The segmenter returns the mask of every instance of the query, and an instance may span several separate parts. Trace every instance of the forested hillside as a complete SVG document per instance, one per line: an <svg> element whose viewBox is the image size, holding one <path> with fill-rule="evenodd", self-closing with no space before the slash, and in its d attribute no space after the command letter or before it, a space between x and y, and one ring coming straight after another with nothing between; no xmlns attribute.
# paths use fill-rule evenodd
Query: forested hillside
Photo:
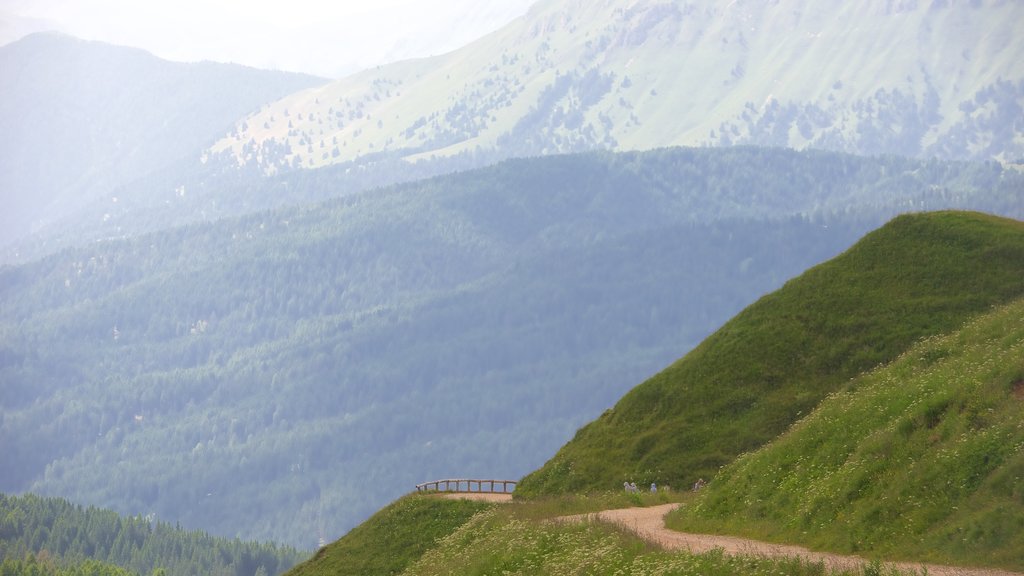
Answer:
<svg viewBox="0 0 1024 576"><path fill-rule="evenodd" d="M645 150L663 146L752 145L826 149L854 153L1007 161L1024 158L1024 58L1024 38L1019 33L1024 4L999 0L956 2L778 0L774 2L720 2L712 0L540 0L525 15L500 30L452 53L375 68L287 97L239 121L210 151L270 173L353 161L369 165L383 158L425 159L462 156L483 163L499 158L593 150Z"/></svg>
<svg viewBox="0 0 1024 576"><path fill-rule="evenodd" d="M859 236L899 211L956 205L1019 215L1023 175L995 164L963 164L782 150L737 148L584 155L511 161L486 169L274 212L70 249L29 264L0 268L0 378L4 383L0 429L0 487L11 492L30 490L135 514L149 514L225 536L278 540L305 548L340 534L420 481L453 475L517 477L536 467L586 421L595 417L635 384L676 359L740 309L802 270L843 250ZM298 185L282 175L268 192Z"/></svg>
<svg viewBox="0 0 1024 576"><path fill-rule="evenodd" d="M319 84L323 80L304 75L256 70L236 65L205 63L184 64L165 61L139 50L85 41L54 33L34 34L0 48L0 123L5 137L0 145L0 187L4 208L0 213L0 245L5 245L47 223L68 215L87 202L101 196L111 204L119 186L187 157L190 165L198 165L202 150L241 116L291 92Z"/></svg>
<svg viewBox="0 0 1024 576"><path fill-rule="evenodd" d="M74 505L62 499L0 494L0 574L33 574L32 565L38 565L43 575L47 567L66 570L67 574L162 574L166 576L186 576L200 574L214 576L268 576L281 573L303 559L305 555L291 548L277 545L249 543L212 537L199 530L185 530L151 516L119 516L111 511Z"/></svg>
<svg viewBox="0 0 1024 576"><path fill-rule="evenodd" d="M485 166L507 158L598 150L649 150L664 146L770 146L929 158L1014 162L1024 160L1024 57L1024 39L1014 27L1024 16L1024 4L995 0L968 2L869 2L863 6L806 0L760 3L666 0L542 0L509 26L450 54L381 66L325 85L311 78L209 64L170 64L140 52L50 35L32 36L0 50L0 70L11 89L0 95L0 120L10 143L0 156L6 211L0 214L0 262L24 262L80 244L357 193L380 186ZM314 173L284 188L263 178L296 170Z"/></svg>
<svg viewBox="0 0 1024 576"><path fill-rule="evenodd" d="M7 558L0 562L0 575L5 576L137 576L130 571L115 565L94 560L87 560L70 565L58 565L47 553L38 555L30 555L20 558ZM152 576L162 576L163 572L157 570L152 573Z"/></svg>

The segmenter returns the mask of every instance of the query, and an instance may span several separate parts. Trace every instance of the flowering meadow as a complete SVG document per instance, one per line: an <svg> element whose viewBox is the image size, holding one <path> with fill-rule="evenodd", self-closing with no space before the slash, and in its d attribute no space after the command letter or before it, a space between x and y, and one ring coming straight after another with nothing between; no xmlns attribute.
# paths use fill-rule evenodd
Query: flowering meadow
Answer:
<svg viewBox="0 0 1024 576"><path fill-rule="evenodd" d="M777 440L725 467L702 496L670 518L670 526L681 530L714 531L803 544L817 548L889 559L1024 569L1024 300L1019 300L977 318L951 334L925 338L893 362L850 381Z"/></svg>

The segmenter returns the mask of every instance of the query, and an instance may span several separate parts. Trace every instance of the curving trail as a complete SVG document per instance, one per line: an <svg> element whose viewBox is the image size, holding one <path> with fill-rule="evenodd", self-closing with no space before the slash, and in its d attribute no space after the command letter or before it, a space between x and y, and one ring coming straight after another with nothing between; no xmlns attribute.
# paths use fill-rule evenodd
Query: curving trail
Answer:
<svg viewBox="0 0 1024 576"><path fill-rule="evenodd" d="M811 562L822 562L830 569L858 570L869 561L862 558L812 551L799 546L776 544L729 536L684 533L668 529L664 524L664 516L680 504L667 504L653 507L609 510L595 513L561 517L557 521L574 522L598 520L622 526L648 541L669 550L687 550L698 554L720 548L727 554L778 557L798 557ZM887 566L920 573L922 568L926 568L928 576L1024 576L1019 573L995 569L953 567L918 563L886 562Z"/></svg>

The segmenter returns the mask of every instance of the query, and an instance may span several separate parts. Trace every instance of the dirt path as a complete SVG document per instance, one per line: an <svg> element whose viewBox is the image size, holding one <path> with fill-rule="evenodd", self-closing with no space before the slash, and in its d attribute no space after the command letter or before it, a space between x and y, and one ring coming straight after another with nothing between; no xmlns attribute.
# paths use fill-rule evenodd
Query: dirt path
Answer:
<svg viewBox="0 0 1024 576"><path fill-rule="evenodd" d="M811 562L822 562L828 567L834 569L858 570L869 561L855 556L844 556L812 551L802 547L769 543L734 537L683 533L668 529L664 526L664 516L679 504L667 504L655 507L608 510L596 513L562 517L561 521L580 521L595 519L623 526L646 540L669 550L688 550L697 554L719 548L728 554L736 554L773 557L790 557L797 556ZM920 572L922 567L927 568L928 576L1024 576L1018 573L992 569L963 568L923 564L891 562L885 564L903 570Z"/></svg>

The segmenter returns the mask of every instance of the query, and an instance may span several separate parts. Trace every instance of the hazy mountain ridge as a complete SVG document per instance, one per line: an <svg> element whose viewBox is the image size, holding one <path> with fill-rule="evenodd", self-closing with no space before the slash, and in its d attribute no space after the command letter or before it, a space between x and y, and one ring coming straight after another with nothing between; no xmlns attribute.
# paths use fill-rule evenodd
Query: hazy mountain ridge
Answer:
<svg viewBox="0 0 1024 576"><path fill-rule="evenodd" d="M106 104L96 114L95 97L60 84L81 73L23 58L4 70L38 68L52 78L37 99L22 87L7 94L15 135L28 125L32 133L0 157L8 165L2 187L10 196L6 242L31 230L35 233L5 247L3 262L23 262L78 243L126 237L163 228L326 199L394 183L488 165L505 158L591 149L634 150L675 144L706 145L754 144L929 157L1020 160L1024 117L1022 40L1011 25L1023 18L1019 2L872 2L855 7L790 0L776 3L734 2L725 7L707 3L546 0L506 27L454 53L376 68L269 103L290 89L240 101L238 81L225 90L222 69L210 64L174 65L125 48L118 57L181 70L200 70L194 93L173 85L173 76L126 83L99 98ZM111 79L112 47L60 38L61 43L90 48L68 59ZM268 173L329 165L333 170L284 186L263 177ZM43 34L3 48L9 56L21 45L55 41ZM199 121L195 114L216 104L224 115ZM107 137L119 129L131 137L117 144ZM233 122L233 133L203 152ZM54 109L66 109L70 117L54 119Z"/></svg>
<svg viewBox="0 0 1024 576"><path fill-rule="evenodd" d="M116 187L187 158L195 165L203 149L237 118L278 97L324 81L313 77L206 62L190 64L166 62L143 51L81 40L55 33L38 33L0 48L0 82L6 87L0 94L0 127L6 136L0 150L0 188L5 206L0 222L0 244L6 244L48 222L57 221L99 196L116 197Z"/></svg>
<svg viewBox="0 0 1024 576"><path fill-rule="evenodd" d="M546 0L503 29L451 54L381 67L285 98L243 121L211 150L268 171L395 156L411 159L467 154L489 158L593 149L647 149L661 146L750 144L825 148L855 153L887 153L969 159L1015 159L1024 155L1024 128L1020 112L1024 98L1024 43L1013 25L1024 18L1024 6L1003 0L980 3L873 2L857 5L790 0L775 3L733 2L724 7L705 2Z"/></svg>

